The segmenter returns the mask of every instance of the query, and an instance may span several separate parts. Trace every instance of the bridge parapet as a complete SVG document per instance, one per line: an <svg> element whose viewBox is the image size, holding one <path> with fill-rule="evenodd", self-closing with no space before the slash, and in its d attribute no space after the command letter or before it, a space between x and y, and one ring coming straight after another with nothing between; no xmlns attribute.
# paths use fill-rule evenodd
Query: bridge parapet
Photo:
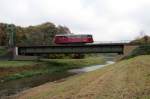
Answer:
<svg viewBox="0 0 150 99"><path fill-rule="evenodd" d="M94 41L93 44L127 44L131 42L130 40L123 40L119 41Z"/></svg>

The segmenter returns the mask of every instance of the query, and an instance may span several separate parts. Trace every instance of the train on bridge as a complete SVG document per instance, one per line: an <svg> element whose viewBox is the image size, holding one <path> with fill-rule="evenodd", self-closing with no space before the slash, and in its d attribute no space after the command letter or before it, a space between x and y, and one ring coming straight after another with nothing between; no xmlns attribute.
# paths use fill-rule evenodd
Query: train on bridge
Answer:
<svg viewBox="0 0 150 99"><path fill-rule="evenodd" d="M53 43L54 42L56 44L79 44L84 43L82 44L87 43L93 43L93 39L92 35L88 34L65 34L63 35L55 35Z"/></svg>
<svg viewBox="0 0 150 99"><path fill-rule="evenodd" d="M122 54L124 53L125 43L94 43L92 35L88 34L65 34L63 35L55 35L53 42L54 42L54 45L40 46L20 46L16 47L16 53L19 55L33 55L50 54L79 54L96 53L115 53Z"/></svg>

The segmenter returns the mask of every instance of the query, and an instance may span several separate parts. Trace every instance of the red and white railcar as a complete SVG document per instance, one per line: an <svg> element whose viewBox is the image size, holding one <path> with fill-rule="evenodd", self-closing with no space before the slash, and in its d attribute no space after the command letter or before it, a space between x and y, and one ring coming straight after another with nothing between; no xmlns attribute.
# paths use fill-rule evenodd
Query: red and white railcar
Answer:
<svg viewBox="0 0 150 99"><path fill-rule="evenodd" d="M79 34L81 35L77 34L72 34L66 35L67 34L63 35L56 35L54 38L54 43L57 44L64 44L77 43L93 43L93 39L92 35L86 34Z"/></svg>

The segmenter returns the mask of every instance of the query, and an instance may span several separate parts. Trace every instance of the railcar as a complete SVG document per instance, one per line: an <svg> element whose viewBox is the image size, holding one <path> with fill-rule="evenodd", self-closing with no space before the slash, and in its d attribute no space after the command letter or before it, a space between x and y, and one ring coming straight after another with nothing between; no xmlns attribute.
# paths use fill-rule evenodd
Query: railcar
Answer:
<svg viewBox="0 0 150 99"><path fill-rule="evenodd" d="M66 44L79 43L93 43L93 39L92 35L88 34L79 34L81 35L77 34L72 34L66 35L67 34L63 35L55 35L54 39L54 43L57 44Z"/></svg>

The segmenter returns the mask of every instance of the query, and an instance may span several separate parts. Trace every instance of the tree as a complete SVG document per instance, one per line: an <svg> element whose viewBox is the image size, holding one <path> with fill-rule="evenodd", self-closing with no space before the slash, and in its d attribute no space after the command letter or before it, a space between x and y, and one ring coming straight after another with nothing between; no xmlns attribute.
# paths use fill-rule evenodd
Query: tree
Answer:
<svg viewBox="0 0 150 99"><path fill-rule="evenodd" d="M8 41L7 40L6 27L6 25L2 23L0 23L0 45L2 46L7 45Z"/></svg>
<svg viewBox="0 0 150 99"><path fill-rule="evenodd" d="M59 25L57 28L58 28L58 33L56 34L71 34L71 32L69 28L68 27Z"/></svg>

